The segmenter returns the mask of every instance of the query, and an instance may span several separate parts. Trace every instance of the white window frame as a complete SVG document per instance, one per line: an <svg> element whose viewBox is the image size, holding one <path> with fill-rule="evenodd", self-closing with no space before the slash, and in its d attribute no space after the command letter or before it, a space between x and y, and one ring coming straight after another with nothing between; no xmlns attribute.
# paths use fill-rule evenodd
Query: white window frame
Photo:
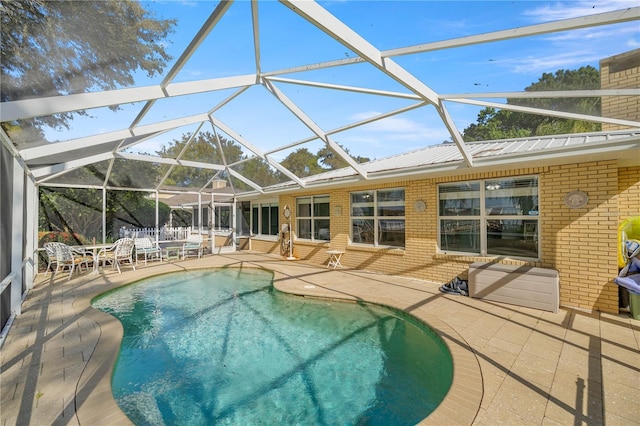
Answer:
<svg viewBox="0 0 640 426"><path fill-rule="evenodd" d="M528 175L524 176L508 176L496 178L480 179L462 182L448 182L437 185L437 199L438 203L437 210L437 245L439 253L492 257L506 256L510 258L533 260L540 260L540 217L538 204L540 199L540 179L538 175ZM536 244L536 256L530 256L522 255L516 252L495 254L488 252L488 240L489 236L488 227L490 221L505 223L522 221L523 233L522 241L531 238ZM491 195L500 195L501 188L495 186L496 181L512 180L536 179L537 186L503 190L512 194L515 193L521 195L531 195L536 204L535 208L526 211L522 210L513 211L508 214L491 214L492 208L486 204ZM478 194L479 200L478 215L441 215L440 204L441 199L440 188L444 186L460 184L462 183L469 184L479 183L479 188L477 192L472 190L468 191L469 199ZM479 240L479 252L449 250L442 248L442 224L444 220L455 221L477 221L479 228L478 236ZM456 198L463 199L464 192L457 192ZM535 231L530 230L534 224Z"/></svg>
<svg viewBox="0 0 640 426"><path fill-rule="evenodd" d="M277 201L265 201L261 202L251 202L251 223L250 227L252 235L267 238L277 238L280 232L279 225L277 225L271 234L271 228L268 233L264 233L262 227L262 222L263 208L267 206L269 213L269 229L271 226L274 214L272 210L274 206L276 208L275 217L276 222L280 224L280 208ZM257 209L257 218L254 213L254 209Z"/></svg>
<svg viewBox="0 0 640 426"><path fill-rule="evenodd" d="M353 191L349 193L350 208L349 212L350 216L350 238L353 244L368 246L390 248L404 249L406 244L406 189L402 187L388 188L359 191ZM402 230L405 244L399 245L379 244L381 227L381 221L403 221ZM402 202L397 201L381 202L378 201L380 192L403 191L404 195ZM378 214L379 207L386 205L393 206L397 206L401 205L403 209L403 215L387 216L383 216ZM354 209L359 206L366 207L372 207L373 215L364 216L362 215L354 215ZM353 194L370 194L373 199L367 202L354 203L353 198ZM353 221L373 221L373 229L360 229L362 228ZM356 228L359 232L355 232Z"/></svg>
<svg viewBox="0 0 640 426"><path fill-rule="evenodd" d="M295 199L296 217L296 234L297 238L309 241L318 241L325 242L330 241L330 212L331 207L329 194L320 194L310 196L298 197ZM316 202L315 200L320 198L327 199L327 203L329 207L327 216L321 216L316 214L315 209ZM303 221L310 221L310 232L311 238L303 238L300 234L300 228L301 230L300 222ZM304 216L300 214L299 203L302 200L309 200L310 206L310 216ZM315 228L317 220L327 220L329 225L325 231L324 228L316 232ZM320 232L326 232L326 239L315 238Z"/></svg>

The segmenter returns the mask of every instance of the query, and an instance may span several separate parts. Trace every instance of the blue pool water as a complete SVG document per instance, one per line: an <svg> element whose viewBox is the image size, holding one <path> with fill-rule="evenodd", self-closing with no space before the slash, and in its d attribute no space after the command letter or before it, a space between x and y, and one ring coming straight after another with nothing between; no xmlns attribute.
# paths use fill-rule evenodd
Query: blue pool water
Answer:
<svg viewBox="0 0 640 426"><path fill-rule="evenodd" d="M452 380L452 359L444 344L432 331L400 313L373 305L323 301L281 294L272 288L272 274L261 270L228 268L181 272L154 277L104 294L93 301L93 306L117 317L124 325L124 336L112 383L115 400L136 425L285 425L413 425L431 413L446 395Z"/></svg>

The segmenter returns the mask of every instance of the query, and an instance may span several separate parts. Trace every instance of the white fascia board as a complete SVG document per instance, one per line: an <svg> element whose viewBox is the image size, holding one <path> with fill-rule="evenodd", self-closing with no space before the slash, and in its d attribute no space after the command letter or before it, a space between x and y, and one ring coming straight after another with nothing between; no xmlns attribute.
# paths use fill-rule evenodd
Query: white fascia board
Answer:
<svg viewBox="0 0 640 426"><path fill-rule="evenodd" d="M134 128L130 132L135 136L139 136L157 132L171 130L177 128L207 121L208 119L208 115L203 113L204 114L199 114L182 118L155 123Z"/></svg>
<svg viewBox="0 0 640 426"><path fill-rule="evenodd" d="M546 116L548 116L602 123L606 123L624 126L634 127L632 128L640 127L640 122L634 121L594 116L588 115L536 108L506 104L484 101L465 99L451 99L450 102L454 102L501 109Z"/></svg>
<svg viewBox="0 0 640 426"><path fill-rule="evenodd" d="M159 85L97 92L21 100L0 103L0 120L4 122L51 115L61 113L129 103L139 102L166 97Z"/></svg>
<svg viewBox="0 0 640 426"><path fill-rule="evenodd" d="M184 82L169 84L165 89L168 96L170 97L194 94L240 87L255 85L256 83L256 74L247 74L249 75L236 76L194 81Z"/></svg>
<svg viewBox="0 0 640 426"><path fill-rule="evenodd" d="M472 45L551 33L626 22L640 19L640 7L630 7L632 8L557 21L491 32L482 34L422 44L401 48L386 50L381 53L385 56L397 56Z"/></svg>
<svg viewBox="0 0 640 426"><path fill-rule="evenodd" d="M36 168L31 169L34 177L38 178L47 176L61 172L68 171L91 164L112 159L114 157L113 153L110 152L87 157L80 159L57 164L55 165Z"/></svg>
<svg viewBox="0 0 640 426"><path fill-rule="evenodd" d="M575 98L590 97L613 96L640 96L640 89L596 89L592 90L576 90L554 91L533 91L511 92L486 92L474 93L452 94L440 94L439 97L442 100L467 99L499 98L520 99L555 98Z"/></svg>
<svg viewBox="0 0 640 426"><path fill-rule="evenodd" d="M323 83L285 78L275 77L268 77L267 80L298 85L323 88L350 92L361 93L398 98L416 100L421 100L421 97L413 93L404 93L387 91L357 87Z"/></svg>
<svg viewBox="0 0 640 426"><path fill-rule="evenodd" d="M24 149L20 151L20 155L27 161L30 161L48 157L48 156L104 144L110 143L132 137L130 130L119 130L117 131L109 132L87 137L70 140L62 142L55 142Z"/></svg>
<svg viewBox="0 0 640 426"><path fill-rule="evenodd" d="M438 104L437 94L429 87L397 64L391 58L384 58L381 52L349 27L343 23L315 2L291 0L279 0L297 14L301 16L315 26L341 43L402 85L422 96L426 100L436 105Z"/></svg>

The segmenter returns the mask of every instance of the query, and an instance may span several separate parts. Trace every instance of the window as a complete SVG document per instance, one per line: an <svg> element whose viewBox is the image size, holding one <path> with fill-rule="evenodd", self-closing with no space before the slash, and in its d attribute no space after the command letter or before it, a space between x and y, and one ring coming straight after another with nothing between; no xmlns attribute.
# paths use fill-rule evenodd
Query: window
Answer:
<svg viewBox="0 0 640 426"><path fill-rule="evenodd" d="M214 207L214 215L213 217L214 221L212 225L214 230L225 230L225 231L230 229L230 220L231 206L227 205L218 205Z"/></svg>
<svg viewBox="0 0 640 426"><path fill-rule="evenodd" d="M354 243L369 244L375 246L383 246L404 247L405 243L405 189L386 189L384 190L355 192L351 193L351 207L350 211L351 231L351 238Z"/></svg>
<svg viewBox="0 0 640 426"><path fill-rule="evenodd" d="M277 236L279 231L278 227L279 219L279 209L277 203L266 203L262 204L252 204L251 215L252 233L255 235L266 235Z"/></svg>
<svg viewBox="0 0 640 426"><path fill-rule="evenodd" d="M506 255L520 257L537 258L539 253L538 242L539 225L538 208L538 177L505 178L449 184L442 184L438 186L439 209L439 234L440 250L448 252L458 252L485 255Z"/></svg>
<svg viewBox="0 0 640 426"><path fill-rule="evenodd" d="M297 234L298 238L327 241L330 240L330 198L327 194L321 196L301 197L296 199L296 216Z"/></svg>
<svg viewBox="0 0 640 426"><path fill-rule="evenodd" d="M251 203L247 201L243 201L236 204L236 228L238 232L238 235L242 235L244 236L250 234L251 214Z"/></svg>

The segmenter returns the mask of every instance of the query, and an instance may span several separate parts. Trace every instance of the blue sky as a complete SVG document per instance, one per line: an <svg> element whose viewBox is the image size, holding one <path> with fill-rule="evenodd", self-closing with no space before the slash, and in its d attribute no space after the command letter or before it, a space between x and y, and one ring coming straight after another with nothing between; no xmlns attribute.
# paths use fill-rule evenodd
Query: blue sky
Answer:
<svg viewBox="0 0 640 426"><path fill-rule="evenodd" d="M636 22L617 25L396 57L395 61L438 93L465 93L519 91L539 79L542 73L590 65L597 68L600 59L640 47L640 27ZM380 50L397 48L637 6L637 1L599 1L577 1L321 1L321 5ZM262 72L356 56L351 51L312 26L278 2L266 1L259 3L260 22L261 68ZM255 73L249 1L236 1L174 81L189 81ZM451 138L433 108L426 106L407 113L334 135L333 139L347 148L352 154L377 158L409 151ZM231 104L217 112L216 116L253 144L267 151L308 137L312 133L302 125L260 85L249 89ZM280 83L278 87L325 131L414 103L404 100ZM144 3L160 17L178 19L178 24L166 47L174 59L178 58L218 3L211 1L157 1ZM283 76L288 78L403 92L408 91L367 63ZM64 140L128 127L143 105L124 105L117 114L103 108L91 111L91 117L74 120L72 131L48 133L50 139ZM227 91L158 101L142 124L205 112L233 92ZM447 103L450 114L461 131L476 120L480 107ZM150 152L196 127L190 126L165 134L140 146L139 151ZM144 86L160 83L162 76L151 78L140 72L136 77L137 85ZM303 146L315 152L321 145L316 141ZM290 149L274 153L275 158L282 159L289 153Z"/></svg>

